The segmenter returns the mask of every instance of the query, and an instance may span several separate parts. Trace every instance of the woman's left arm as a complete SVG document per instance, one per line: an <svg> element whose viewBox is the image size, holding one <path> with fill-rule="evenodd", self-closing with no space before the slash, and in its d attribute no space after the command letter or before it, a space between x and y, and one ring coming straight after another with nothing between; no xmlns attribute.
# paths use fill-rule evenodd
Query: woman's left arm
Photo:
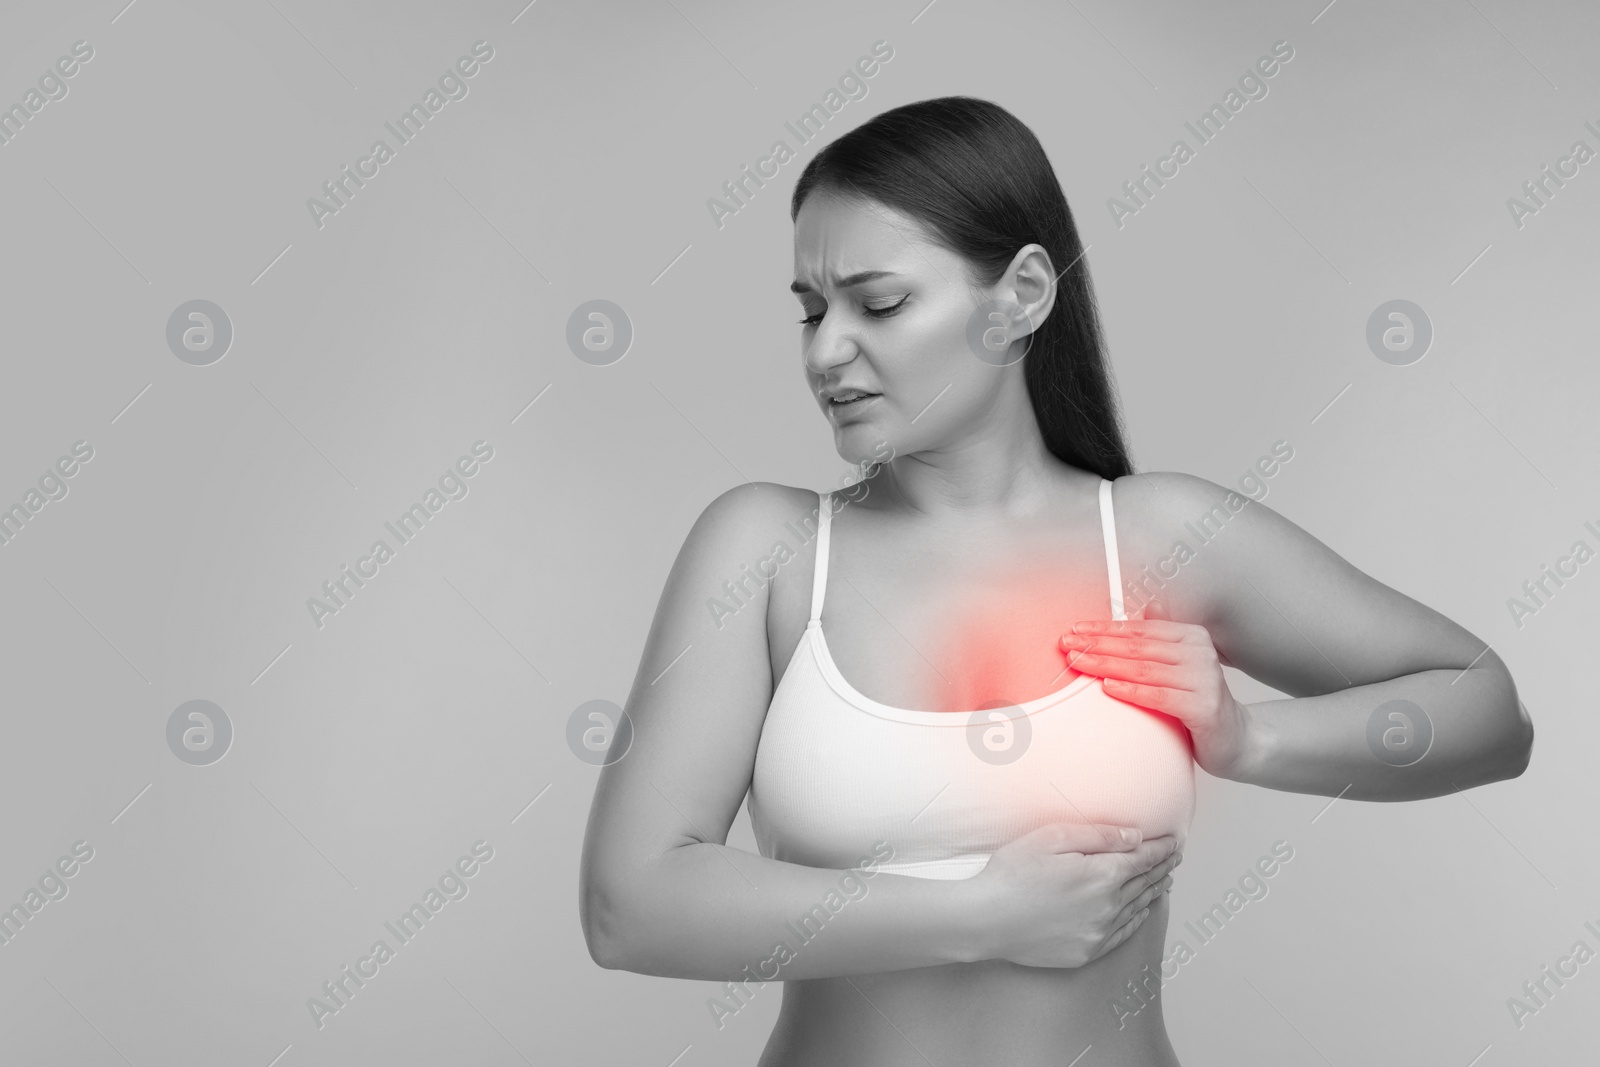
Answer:
<svg viewBox="0 0 1600 1067"><path fill-rule="evenodd" d="M1485 643L1444 616L1361 572L1311 535L1264 505L1202 478L1164 471L1117 481L1118 515L1138 516L1138 527L1118 539L1135 550L1133 564L1123 566L1129 622L1082 622L1061 642L1075 669L1104 678L1108 694L1182 719L1191 732L1198 764L1213 775L1280 790L1385 802L1433 797L1520 775L1530 759L1533 729L1505 663ZM1292 697L1244 705L1232 696L1220 668L1226 663Z"/></svg>

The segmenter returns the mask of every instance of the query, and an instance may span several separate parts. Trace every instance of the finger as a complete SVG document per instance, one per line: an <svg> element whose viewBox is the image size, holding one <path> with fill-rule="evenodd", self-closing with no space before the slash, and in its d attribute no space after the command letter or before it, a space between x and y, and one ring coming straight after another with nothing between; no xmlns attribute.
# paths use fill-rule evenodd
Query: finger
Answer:
<svg viewBox="0 0 1600 1067"><path fill-rule="evenodd" d="M1136 870L1125 878L1120 889L1124 899L1135 896L1154 881L1160 881L1175 870L1184 860L1184 854L1174 851L1160 861L1143 870Z"/></svg>
<svg viewBox="0 0 1600 1067"><path fill-rule="evenodd" d="M1090 960L1097 959L1111 951L1128 939L1135 932L1148 916L1149 908L1147 907L1135 913L1106 939Z"/></svg>
<svg viewBox="0 0 1600 1067"><path fill-rule="evenodd" d="M1137 683L1107 677L1102 683L1107 694L1125 702L1167 714L1182 720L1184 711L1193 695L1190 691Z"/></svg>
<svg viewBox="0 0 1600 1067"><path fill-rule="evenodd" d="M1148 871L1136 874L1126 880L1113 898L1124 910L1131 905L1136 909L1139 898L1172 877L1172 872L1181 860L1181 854L1175 854Z"/></svg>
<svg viewBox="0 0 1600 1067"><path fill-rule="evenodd" d="M1138 847L1142 840L1142 833L1135 827L1125 827L1112 824L1089 824L1065 821L1058 821L1043 825L1015 839L1011 844L1027 843L1034 847L1056 854L1086 853L1091 854L1110 852L1120 853Z"/></svg>
<svg viewBox="0 0 1600 1067"><path fill-rule="evenodd" d="M1183 665L1139 656L1115 655L1113 649L1091 651L1068 650L1068 665L1075 670L1096 676L1176 689L1187 689L1195 673Z"/></svg>
<svg viewBox="0 0 1600 1067"><path fill-rule="evenodd" d="M1168 834L1147 839L1127 854L1130 869L1138 874L1145 874L1162 863L1175 855L1182 855L1178 851L1179 841L1175 835Z"/></svg>
<svg viewBox="0 0 1600 1067"><path fill-rule="evenodd" d="M1112 922L1112 928L1116 928L1132 918L1134 914L1157 904L1157 899L1173 891L1173 875L1167 873L1137 893L1117 911L1117 917Z"/></svg>
<svg viewBox="0 0 1600 1067"><path fill-rule="evenodd" d="M1174 878L1168 874L1143 889L1121 907L1113 925L1118 927L1134 913L1148 906L1154 906L1155 900L1170 891Z"/></svg>
<svg viewBox="0 0 1600 1067"><path fill-rule="evenodd" d="M1123 635L1097 635L1072 633L1061 636L1060 645L1067 653L1070 661L1074 655L1101 655L1175 666L1189 663L1195 652L1185 644L1153 640L1143 637Z"/></svg>
<svg viewBox="0 0 1600 1067"><path fill-rule="evenodd" d="M1045 832L1051 850L1057 853L1084 853L1127 852L1139 847L1142 842L1142 833L1138 828L1108 824L1088 824L1068 822L1058 822L1039 829Z"/></svg>
<svg viewBox="0 0 1600 1067"><path fill-rule="evenodd" d="M1181 862L1181 853L1177 853L1177 839L1170 834L1142 844L1131 852L1087 857L1090 862L1100 865L1096 873L1112 885L1116 885L1115 898L1120 904L1158 880L1167 871Z"/></svg>
<svg viewBox="0 0 1600 1067"><path fill-rule="evenodd" d="M1083 634L1121 636L1138 636L1165 641L1180 641L1191 635L1197 624L1162 619L1136 618L1123 620L1103 619L1080 620L1073 623L1071 633Z"/></svg>
<svg viewBox="0 0 1600 1067"><path fill-rule="evenodd" d="M1158 599L1152 599L1142 606L1140 610L1140 617L1147 620L1171 620L1172 616L1165 603Z"/></svg>

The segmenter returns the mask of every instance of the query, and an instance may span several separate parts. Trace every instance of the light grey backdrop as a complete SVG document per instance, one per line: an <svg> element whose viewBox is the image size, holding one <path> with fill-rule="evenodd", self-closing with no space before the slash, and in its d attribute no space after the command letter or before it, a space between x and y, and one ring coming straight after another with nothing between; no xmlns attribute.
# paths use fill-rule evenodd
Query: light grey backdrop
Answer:
<svg viewBox="0 0 1600 1067"><path fill-rule="evenodd" d="M1519 627L1506 602L1600 523L1593 323L1600 163L1588 163L1520 221L1507 202L1581 140L1600 150L1599 13L1578 0L1288 3L719 3L707 1L384 3L11 2L0 19L0 104L24 106L0 149L4 227L0 506L55 492L0 549L4 723L0 907L47 895L0 951L0 1061L22 1064L752 1064L779 1001L771 987L719 1032L704 1004L715 986L603 971L586 954L576 914L577 859L596 771L568 751L567 718L585 700L624 699L669 562L704 503L745 477L827 488L846 470L799 377L786 199L811 145L784 130L880 39L895 51L823 138L902 102L960 92L1000 101L1035 129L1050 152L1086 240L1138 464L1233 483L1279 439L1295 448L1266 501L1367 571L1479 633L1510 663L1539 736L1523 778L1432 802L1377 806L1204 782L1168 935L1215 903L1280 838L1296 857L1162 993L1183 1063L1541 1065L1593 1057L1600 963L1588 963L1519 1028L1506 1003L1580 940L1600 950L1600 867L1593 848L1598 727L1585 677L1599 633L1600 563L1589 562ZM1295 51L1256 99L1119 228L1106 201L1157 159L1278 40ZM307 1004L479 840L494 850L449 904L319 1028ZM425 527L319 627L306 602L357 560L478 441L494 451ZM592 298L622 306L636 334L624 359L594 367L568 350L567 317ZM1395 298L1419 305L1436 335L1421 361L1392 366L1367 345L1368 316ZM168 743L169 718L191 699L220 706L234 730L224 759L194 766ZM190 300L213 301L234 331L223 359L193 366L168 343L168 319ZM481 40L494 50L407 145L385 130ZM719 228L705 202L782 138L798 156ZM305 203L383 138L395 153L320 227ZM82 40L94 54L32 100L26 96ZM58 482L45 475L80 440L94 455ZM46 875L81 840L93 858ZM1235 674L1242 700L1274 695ZM742 815L732 843L755 847Z"/></svg>

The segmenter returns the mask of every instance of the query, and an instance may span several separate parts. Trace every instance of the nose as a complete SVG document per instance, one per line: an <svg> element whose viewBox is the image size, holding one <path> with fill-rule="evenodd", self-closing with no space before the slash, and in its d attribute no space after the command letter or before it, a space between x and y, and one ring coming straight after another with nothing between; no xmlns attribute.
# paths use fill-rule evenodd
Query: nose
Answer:
<svg viewBox="0 0 1600 1067"><path fill-rule="evenodd" d="M861 349L843 322L831 321L826 314L813 334L804 352L805 369L818 376L826 376L831 369L848 363L856 357Z"/></svg>

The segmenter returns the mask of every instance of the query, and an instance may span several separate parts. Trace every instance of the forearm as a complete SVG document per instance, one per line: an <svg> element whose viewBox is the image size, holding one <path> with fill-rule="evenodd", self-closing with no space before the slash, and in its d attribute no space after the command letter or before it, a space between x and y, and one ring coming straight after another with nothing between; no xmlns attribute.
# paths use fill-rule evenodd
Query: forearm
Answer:
<svg viewBox="0 0 1600 1067"><path fill-rule="evenodd" d="M1246 721L1243 754L1223 776L1272 789L1375 801L1396 801L1429 798L1516 776L1526 767L1533 729L1519 706L1512 678L1496 657L1490 664L1466 670L1431 670L1326 694L1242 705Z"/></svg>
<svg viewBox="0 0 1600 1067"><path fill-rule="evenodd" d="M635 871L626 890L592 896L585 902L608 966L659 976L718 981L787 980L882 972L980 959L980 908L970 904L963 884L864 870L827 870L778 861L725 846L699 842L675 848Z"/></svg>

